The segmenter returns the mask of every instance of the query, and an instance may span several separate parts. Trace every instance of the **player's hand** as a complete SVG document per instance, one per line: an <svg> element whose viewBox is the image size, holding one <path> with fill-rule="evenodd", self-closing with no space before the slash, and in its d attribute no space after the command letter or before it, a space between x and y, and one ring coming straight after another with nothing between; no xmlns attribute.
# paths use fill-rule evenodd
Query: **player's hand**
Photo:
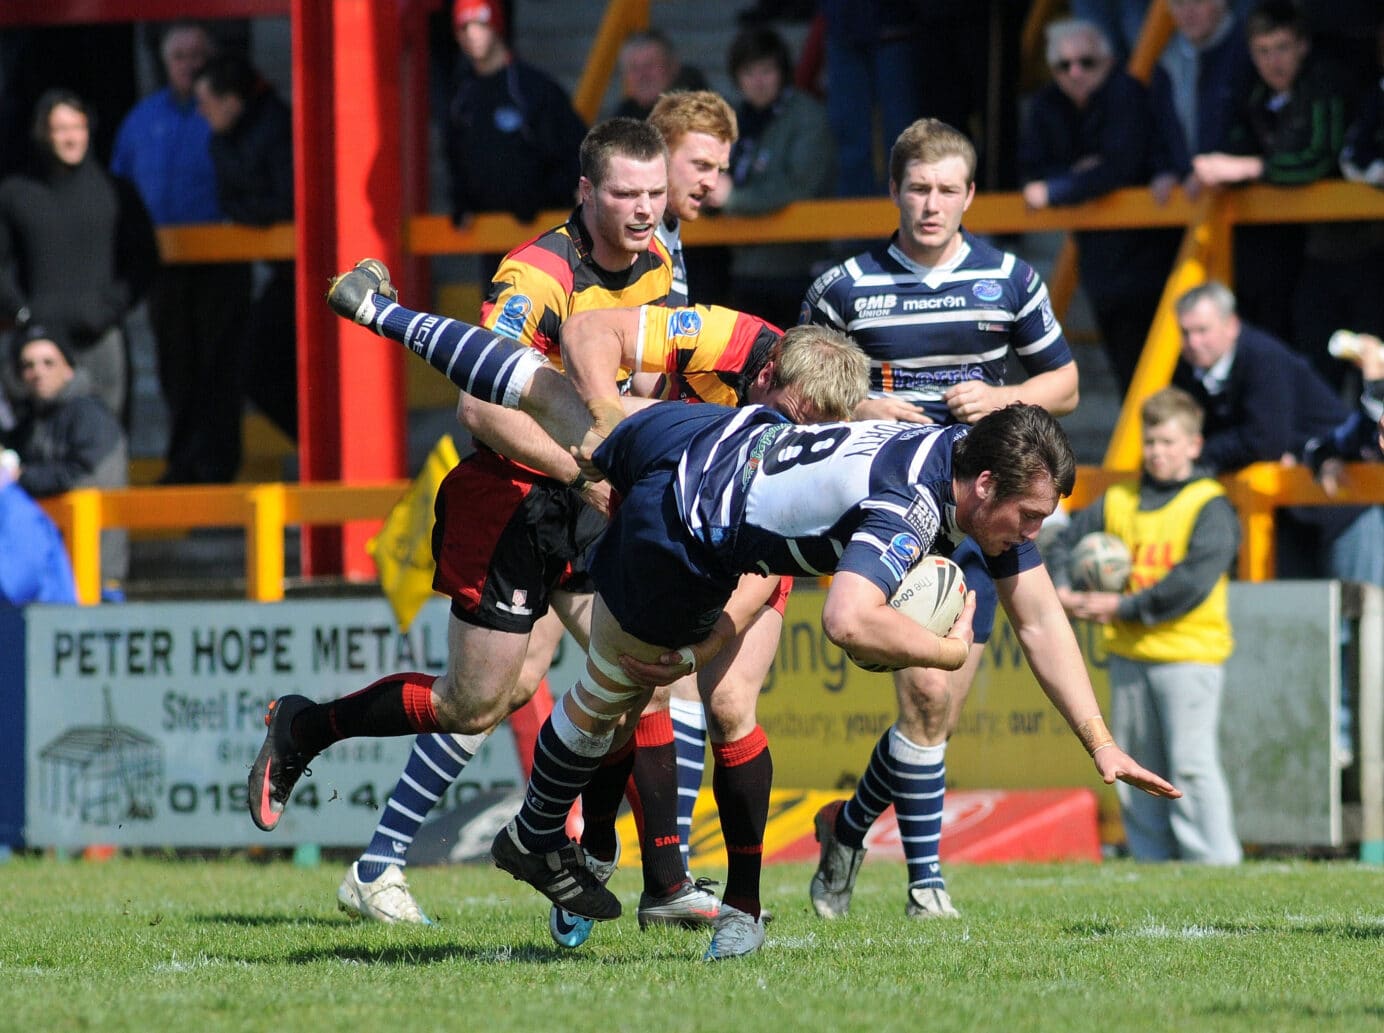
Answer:
<svg viewBox="0 0 1384 1033"><path fill-rule="evenodd" d="M1345 486L1346 481L1344 460L1333 457L1324 460L1317 475L1317 479L1325 494L1331 498L1335 498Z"/></svg>
<svg viewBox="0 0 1384 1033"><path fill-rule="evenodd" d="M966 647L963 657L962 665L969 656L970 650L974 643L973 620L977 604L977 593L973 590L968 590L962 610L947 633L945 638L961 641Z"/></svg>
<svg viewBox="0 0 1384 1033"><path fill-rule="evenodd" d="M1173 799L1180 798L1183 794L1174 785L1155 773L1144 768L1117 745L1111 745L1096 751L1093 760L1104 782L1109 785L1118 780L1125 782L1153 796Z"/></svg>
<svg viewBox="0 0 1384 1033"><path fill-rule="evenodd" d="M1115 619L1117 609L1121 597L1119 593L1107 592L1075 592L1069 590L1070 606L1064 603L1064 607L1072 617L1104 624L1108 624Z"/></svg>
<svg viewBox="0 0 1384 1033"><path fill-rule="evenodd" d="M655 688L681 679L705 666L721 649L722 641L714 635L698 643L663 653L655 660L649 661L641 660L627 654L621 654L618 659L620 667L629 678L642 688Z"/></svg>
<svg viewBox="0 0 1384 1033"><path fill-rule="evenodd" d="M867 398L858 405L852 414L853 420L884 420L930 424L934 421L914 405L892 397Z"/></svg>
<svg viewBox="0 0 1384 1033"><path fill-rule="evenodd" d="M1171 198L1172 192L1179 182L1177 175L1173 173L1160 173L1151 180L1150 188L1154 202L1160 206L1166 205Z"/></svg>
<svg viewBox="0 0 1384 1033"><path fill-rule="evenodd" d="M1007 404L1008 398L1004 388L975 381L965 381L950 388L944 393L943 398L953 416L960 422L974 424L986 415Z"/></svg>
<svg viewBox="0 0 1384 1033"><path fill-rule="evenodd" d="M580 491L583 501L597 511L608 518L612 515L612 501L613 489L607 481L588 480Z"/></svg>

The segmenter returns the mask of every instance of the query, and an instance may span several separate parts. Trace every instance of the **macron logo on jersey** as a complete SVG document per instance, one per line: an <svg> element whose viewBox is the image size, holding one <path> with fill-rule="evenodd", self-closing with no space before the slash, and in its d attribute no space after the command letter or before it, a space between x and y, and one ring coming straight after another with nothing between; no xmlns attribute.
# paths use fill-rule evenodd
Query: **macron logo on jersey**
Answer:
<svg viewBox="0 0 1384 1033"><path fill-rule="evenodd" d="M966 297L962 295L944 295L946 296L932 297L906 298L903 303L902 310L906 312L913 312L949 309L966 308L968 303Z"/></svg>
<svg viewBox="0 0 1384 1033"><path fill-rule="evenodd" d="M889 315L894 309L898 301L897 295L891 293L870 295L856 298L853 303L854 314L858 318L871 318Z"/></svg>

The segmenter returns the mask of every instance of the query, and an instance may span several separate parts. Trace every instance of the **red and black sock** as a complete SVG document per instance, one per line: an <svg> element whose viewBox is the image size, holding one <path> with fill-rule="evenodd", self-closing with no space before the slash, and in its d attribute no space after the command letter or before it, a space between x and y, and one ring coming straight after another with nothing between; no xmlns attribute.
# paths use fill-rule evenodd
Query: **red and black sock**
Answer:
<svg viewBox="0 0 1384 1033"><path fill-rule="evenodd" d="M767 822L773 766L766 735L757 724L750 734L733 742L712 745L715 767L712 780L712 788L719 812L729 866L723 902L755 917L760 916L760 884L764 834Z"/></svg>
<svg viewBox="0 0 1384 1033"><path fill-rule="evenodd" d="M390 675L353 694L306 709L293 720L292 733L296 745L302 752L314 755L341 740L358 737L392 737L443 731L432 702L432 687L436 676L415 672L404 672Z"/></svg>
<svg viewBox="0 0 1384 1033"><path fill-rule="evenodd" d="M584 823L581 842L584 849L601 860L608 861L615 858L617 840L615 825L621 800L634 762L636 750L635 743L632 737L625 745L605 757L582 793L582 815Z"/></svg>
<svg viewBox="0 0 1384 1033"><path fill-rule="evenodd" d="M633 782L638 794L643 814L641 845L645 892L657 896L667 896L687 880L681 850L677 811L678 795L676 760L672 722L668 710L642 716L634 732L637 746L633 771Z"/></svg>

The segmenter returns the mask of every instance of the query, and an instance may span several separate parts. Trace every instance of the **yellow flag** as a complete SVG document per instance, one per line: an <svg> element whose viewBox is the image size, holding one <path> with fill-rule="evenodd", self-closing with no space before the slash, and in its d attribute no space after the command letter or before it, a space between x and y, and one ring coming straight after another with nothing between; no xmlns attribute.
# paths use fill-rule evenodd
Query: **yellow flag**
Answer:
<svg viewBox="0 0 1384 1033"><path fill-rule="evenodd" d="M432 533L435 520L434 501L442 481L459 460L453 439L445 434L434 446L420 472L401 499L392 509L379 534L367 541L366 550L374 557L381 587L390 604L401 632L406 632L424 603L431 596L434 564L431 548Z"/></svg>

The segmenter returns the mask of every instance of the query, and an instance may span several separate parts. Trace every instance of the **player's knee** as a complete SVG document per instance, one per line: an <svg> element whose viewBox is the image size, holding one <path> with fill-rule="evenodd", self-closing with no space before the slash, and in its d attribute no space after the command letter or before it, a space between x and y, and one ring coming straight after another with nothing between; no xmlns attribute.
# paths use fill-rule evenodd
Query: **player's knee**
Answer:
<svg viewBox="0 0 1384 1033"><path fill-rule="evenodd" d="M487 691L482 687L465 684L450 676L438 680L434 686L439 698L437 712L439 720L448 731L459 734L479 734L492 728L507 716L513 708L508 693Z"/></svg>

